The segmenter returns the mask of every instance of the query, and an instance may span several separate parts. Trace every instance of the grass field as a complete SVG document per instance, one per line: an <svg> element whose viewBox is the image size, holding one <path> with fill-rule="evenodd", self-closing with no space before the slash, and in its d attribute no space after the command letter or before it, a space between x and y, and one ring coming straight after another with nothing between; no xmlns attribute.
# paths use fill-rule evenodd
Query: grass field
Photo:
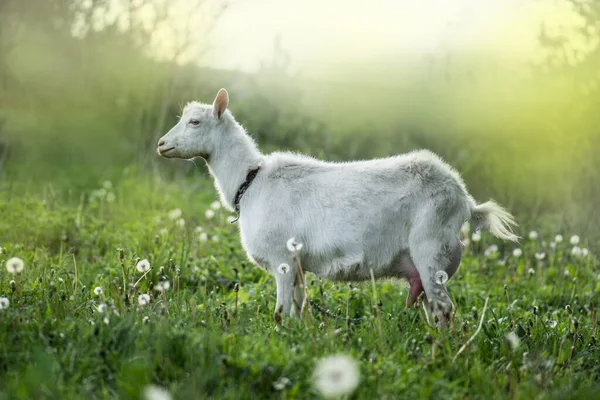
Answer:
<svg viewBox="0 0 600 400"><path fill-rule="evenodd" d="M600 276L594 251L573 251L570 232L541 232L532 239L526 231L520 245L493 242L491 235L483 233L479 242L471 238L458 273L448 284L457 309L452 328L439 332L427 325L423 308L405 309L406 283L390 280L355 284L323 282L308 274L309 298L338 314L364 318L357 325L316 312L301 320L274 321L275 281L268 273L249 264L239 244L236 225L227 222L228 212L210 207L216 196L210 182L201 178L196 184L170 183L131 171L82 192L49 182L41 186L8 180L0 184L0 296L4 297L0 311L0 399L138 399L149 384L165 388L174 399L320 398L312 379L319 358L346 353L359 363L361 384L349 398L524 399L600 398L600 347L596 338ZM25 268L18 274L9 273L6 262L15 256L23 260ZM148 259L151 267L146 274L135 269L140 259ZM597 247L582 237L576 248ZM169 281L169 288L161 293L155 287ZM483 321L471 343L459 352ZM554 243L556 233L564 236L562 242Z"/></svg>

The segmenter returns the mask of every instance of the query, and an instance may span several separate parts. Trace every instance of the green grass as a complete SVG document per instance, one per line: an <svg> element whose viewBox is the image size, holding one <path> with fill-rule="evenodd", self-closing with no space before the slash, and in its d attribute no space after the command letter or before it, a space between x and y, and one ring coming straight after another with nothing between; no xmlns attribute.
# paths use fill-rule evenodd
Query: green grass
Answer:
<svg viewBox="0 0 600 400"><path fill-rule="evenodd" d="M168 183L129 172L112 181L116 201L90 200L91 189L82 193L47 183L42 187L16 182L0 184L0 295L10 298L10 308L0 310L0 399L101 398L139 399L145 385L154 384L167 388L176 399L217 398L316 398L311 378L316 362L322 357L339 353L350 354L360 365L361 383L351 398L427 398L496 399L507 398L590 399L600 395L600 347L597 341L595 316L600 290L597 256L573 257L568 232L555 251L541 244L559 232L540 233L539 240L522 240L523 257L514 258L512 244L498 243L499 253L485 257L484 250L494 242L490 234L468 247L457 275L449 283L449 291L458 307L452 328L441 333L428 326L422 309L405 309L406 286L403 282L384 280L373 286L369 282L351 285L319 280L309 274L309 296L339 315L364 316L362 323L350 326L342 319L324 318L317 312L302 320L285 320L281 326L274 322L275 284L272 276L248 263L238 241L237 227L224 221L228 214L221 210L210 220L204 214L216 197L209 181ZM9 274L4 265L10 257L21 257L25 263L25 270L17 276ZM490 299L480 332L469 346L453 361L459 349L476 331L486 297ZM145 277L134 268L139 258L148 258L153 268ZM185 228L168 218L168 212L176 208L182 208ZM172 285L163 298L152 286L166 279ZM506 338L511 331L520 336L520 345L514 350ZM138 295L146 292L152 296L150 305L138 306ZM283 376L290 382L282 391L272 385ZM196 227L201 226L210 240L200 242ZM547 253L543 262L535 260L535 251ZM93 294L96 286L104 288L101 297ZM108 306L104 313L97 311L100 304ZM595 245L582 238L583 245Z"/></svg>

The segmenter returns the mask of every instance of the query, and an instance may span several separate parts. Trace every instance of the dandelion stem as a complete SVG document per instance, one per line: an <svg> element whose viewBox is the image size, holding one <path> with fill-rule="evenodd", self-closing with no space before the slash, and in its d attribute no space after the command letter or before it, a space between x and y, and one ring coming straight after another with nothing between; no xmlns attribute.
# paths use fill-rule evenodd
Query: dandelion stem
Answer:
<svg viewBox="0 0 600 400"><path fill-rule="evenodd" d="M74 275L73 290L74 294L76 293L78 281L78 271L76 259L74 254L72 254L74 267Z"/></svg>
<svg viewBox="0 0 600 400"><path fill-rule="evenodd" d="M511 329L513 328L514 324L514 320L512 312L512 307L509 296L508 290L508 286L506 285L504 285L504 291L507 302L507 304L510 320L510 325Z"/></svg>
<svg viewBox="0 0 600 400"><path fill-rule="evenodd" d="M470 345L481 330L483 323L484 318L487 308L489 297L486 297L483 309L481 315L478 327L474 333L469 339L458 351L454 357L452 361L454 363L460 354Z"/></svg>
<svg viewBox="0 0 600 400"><path fill-rule="evenodd" d="M151 270L152 269L148 269L135 283L133 287L133 288L137 287L137 286L141 280L145 278L145 277Z"/></svg>

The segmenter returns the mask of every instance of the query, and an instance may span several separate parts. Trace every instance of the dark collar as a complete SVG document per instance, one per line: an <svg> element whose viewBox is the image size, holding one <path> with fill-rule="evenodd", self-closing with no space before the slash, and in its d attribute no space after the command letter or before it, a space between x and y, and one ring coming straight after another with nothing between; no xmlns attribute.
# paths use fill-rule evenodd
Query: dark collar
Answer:
<svg viewBox="0 0 600 400"><path fill-rule="evenodd" d="M260 165L255 169L253 169L248 172L246 179L241 185L238 190L235 196L234 203L234 208L239 216L240 210L240 206L239 204L244 193L249 187L255 178L260 169Z"/></svg>

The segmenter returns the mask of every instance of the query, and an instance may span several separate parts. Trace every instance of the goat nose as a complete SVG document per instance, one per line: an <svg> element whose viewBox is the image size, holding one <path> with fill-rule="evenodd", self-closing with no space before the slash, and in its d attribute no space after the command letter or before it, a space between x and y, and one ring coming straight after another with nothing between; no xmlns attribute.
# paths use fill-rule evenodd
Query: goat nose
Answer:
<svg viewBox="0 0 600 400"><path fill-rule="evenodd" d="M159 147L163 146L165 144L165 140L161 140L158 144Z"/></svg>

